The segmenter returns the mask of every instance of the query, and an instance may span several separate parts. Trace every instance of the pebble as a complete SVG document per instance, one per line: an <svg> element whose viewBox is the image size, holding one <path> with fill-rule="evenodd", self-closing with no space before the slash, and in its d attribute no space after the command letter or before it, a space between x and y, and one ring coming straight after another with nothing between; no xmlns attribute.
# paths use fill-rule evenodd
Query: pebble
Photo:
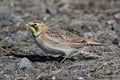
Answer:
<svg viewBox="0 0 120 80"><path fill-rule="evenodd" d="M7 63L9 64L5 65L5 71L9 71L7 70L12 71L16 70L16 66L15 63Z"/></svg>
<svg viewBox="0 0 120 80"><path fill-rule="evenodd" d="M28 34L24 31L19 31L17 32L15 33L17 34L12 34L12 37L14 41L19 41L24 40L25 41L27 37L26 34Z"/></svg>
<svg viewBox="0 0 120 80"><path fill-rule="evenodd" d="M19 68L22 69L27 69L32 68L32 63L30 62L31 61L26 58L22 58L18 64Z"/></svg>
<svg viewBox="0 0 120 80"><path fill-rule="evenodd" d="M119 37L120 35L120 25L116 23L114 23L111 28L112 30L116 32Z"/></svg>
<svg viewBox="0 0 120 80"><path fill-rule="evenodd" d="M120 13L116 13L114 16L116 19L120 19Z"/></svg>
<svg viewBox="0 0 120 80"><path fill-rule="evenodd" d="M107 24L111 25L115 23L115 20L111 20L107 21Z"/></svg>
<svg viewBox="0 0 120 80"><path fill-rule="evenodd" d="M55 15L57 12L56 8L52 7L48 7L46 10L46 12L52 15Z"/></svg>
<svg viewBox="0 0 120 80"><path fill-rule="evenodd" d="M69 4L65 4L57 10L61 11L59 12L64 12L68 10L69 8Z"/></svg>
<svg viewBox="0 0 120 80"><path fill-rule="evenodd" d="M13 44L14 42L12 38L8 36L6 37L5 37L4 41L10 44Z"/></svg>

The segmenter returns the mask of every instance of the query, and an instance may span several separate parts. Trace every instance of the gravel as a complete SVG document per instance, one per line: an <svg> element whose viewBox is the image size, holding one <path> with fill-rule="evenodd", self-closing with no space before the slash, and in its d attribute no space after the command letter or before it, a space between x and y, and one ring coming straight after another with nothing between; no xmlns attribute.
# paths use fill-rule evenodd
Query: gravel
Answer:
<svg viewBox="0 0 120 80"><path fill-rule="evenodd" d="M120 0L93 0L95 1L89 0L53 0L0 0L0 80L119 80L120 78L120 22ZM77 58L72 57L66 60L65 61L65 62L61 64L59 62L64 58L62 57L57 57L49 56L45 55L43 51L36 45L31 34L27 29L28 28L24 25L28 22L32 20L38 20L42 21L47 25L50 27L59 27L59 28L67 30L79 36L90 38L94 40L103 44L103 45L99 46L95 45L82 46L80 49L82 52L76 56ZM86 53L91 54L90 56L83 55ZM100 56L96 59L95 56Z"/></svg>

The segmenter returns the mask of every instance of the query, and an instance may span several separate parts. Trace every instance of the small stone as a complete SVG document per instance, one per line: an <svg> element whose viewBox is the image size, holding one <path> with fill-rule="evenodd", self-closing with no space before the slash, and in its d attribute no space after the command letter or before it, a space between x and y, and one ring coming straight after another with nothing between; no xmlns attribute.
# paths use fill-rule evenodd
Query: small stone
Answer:
<svg viewBox="0 0 120 80"><path fill-rule="evenodd" d="M13 40L11 37L7 36L4 40L6 42L10 44L13 44L14 41Z"/></svg>
<svg viewBox="0 0 120 80"><path fill-rule="evenodd" d="M0 75L4 73L4 71L0 71Z"/></svg>
<svg viewBox="0 0 120 80"><path fill-rule="evenodd" d="M21 16L15 15L11 15L12 17L13 22L23 22L24 21Z"/></svg>
<svg viewBox="0 0 120 80"><path fill-rule="evenodd" d="M69 4L65 4L57 10L61 11L59 12L64 12L68 10L69 6Z"/></svg>
<svg viewBox="0 0 120 80"><path fill-rule="evenodd" d="M86 80L82 77L78 77L78 80Z"/></svg>
<svg viewBox="0 0 120 80"><path fill-rule="evenodd" d="M5 71L9 71L7 70L12 71L13 71L17 68L16 67L15 63L9 63L5 65Z"/></svg>
<svg viewBox="0 0 120 80"><path fill-rule="evenodd" d="M114 45L115 44L118 45L119 43L118 39L117 38L112 41Z"/></svg>
<svg viewBox="0 0 120 80"><path fill-rule="evenodd" d="M18 77L14 80L36 80L34 78L30 77Z"/></svg>
<svg viewBox="0 0 120 80"><path fill-rule="evenodd" d="M114 23L111 28L111 30L115 31L116 32L119 37L120 35L120 28L119 24L115 23Z"/></svg>
<svg viewBox="0 0 120 80"><path fill-rule="evenodd" d="M114 16L116 19L120 19L120 13L116 13Z"/></svg>
<svg viewBox="0 0 120 80"><path fill-rule="evenodd" d="M5 80L10 80L10 75L5 74L3 75L5 78Z"/></svg>
<svg viewBox="0 0 120 80"><path fill-rule="evenodd" d="M111 20L107 21L107 24L111 25L115 23L115 20Z"/></svg>
<svg viewBox="0 0 120 80"><path fill-rule="evenodd" d="M53 15L57 13L57 9L54 7L48 7L46 10L47 13Z"/></svg>
<svg viewBox="0 0 120 80"><path fill-rule="evenodd" d="M19 41L24 40L25 41L27 37L26 35L27 33L23 31L20 31L16 32L16 33L12 35L13 40L15 41Z"/></svg>
<svg viewBox="0 0 120 80"><path fill-rule="evenodd" d="M38 75L35 80L53 80L55 79L51 76L46 75L48 74L43 73L39 75Z"/></svg>
<svg viewBox="0 0 120 80"><path fill-rule="evenodd" d="M30 60L26 59L28 58L23 58L23 60L22 58L18 64L19 68L22 69L28 68L26 69L32 68L32 64L31 64Z"/></svg>
<svg viewBox="0 0 120 80"><path fill-rule="evenodd" d="M50 14L46 14L43 19L44 21L48 20L48 19L50 16Z"/></svg>

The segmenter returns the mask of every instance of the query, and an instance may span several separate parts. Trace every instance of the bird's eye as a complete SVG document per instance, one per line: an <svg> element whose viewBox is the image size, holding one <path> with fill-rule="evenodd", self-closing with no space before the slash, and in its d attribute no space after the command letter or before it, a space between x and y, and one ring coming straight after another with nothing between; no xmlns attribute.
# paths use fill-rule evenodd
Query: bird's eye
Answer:
<svg viewBox="0 0 120 80"><path fill-rule="evenodd" d="M38 30L38 27L36 23L32 24L32 28L33 26L35 30Z"/></svg>
<svg viewBox="0 0 120 80"><path fill-rule="evenodd" d="M35 23L31 25L34 27L36 27L37 24Z"/></svg>
<svg viewBox="0 0 120 80"><path fill-rule="evenodd" d="M35 23L30 25L33 27L36 27L37 24Z"/></svg>
<svg viewBox="0 0 120 80"><path fill-rule="evenodd" d="M36 24L35 22L34 26L38 25Z"/></svg>

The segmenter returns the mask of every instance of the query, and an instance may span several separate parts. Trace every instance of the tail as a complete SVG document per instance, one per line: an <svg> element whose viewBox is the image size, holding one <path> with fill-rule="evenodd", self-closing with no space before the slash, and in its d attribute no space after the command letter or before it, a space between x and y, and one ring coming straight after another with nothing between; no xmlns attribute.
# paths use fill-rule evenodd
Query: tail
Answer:
<svg viewBox="0 0 120 80"><path fill-rule="evenodd" d="M107 45L102 43L96 42L92 40L87 39L86 41L85 39L86 44L91 45L97 45L104 46Z"/></svg>

